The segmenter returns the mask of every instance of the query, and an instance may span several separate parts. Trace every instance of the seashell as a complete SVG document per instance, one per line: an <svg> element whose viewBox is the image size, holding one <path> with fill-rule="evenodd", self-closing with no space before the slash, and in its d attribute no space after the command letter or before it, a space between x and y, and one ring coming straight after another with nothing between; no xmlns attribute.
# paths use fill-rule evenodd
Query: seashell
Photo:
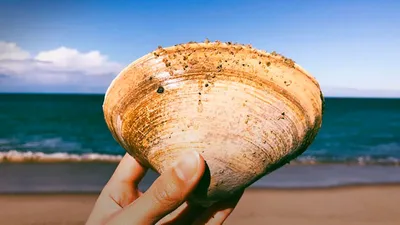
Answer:
<svg viewBox="0 0 400 225"><path fill-rule="evenodd" d="M207 162L207 171L190 200L205 206L228 197L246 188L262 177L284 165L305 151L315 138L321 126L324 100L318 81L293 61L274 52L269 53L255 49L248 45L205 41L201 43L188 43L165 48L160 47L130 64L113 80L105 96L103 108L106 123L116 141L131 155L144 165L161 174L173 164L186 150L197 150Z"/></svg>

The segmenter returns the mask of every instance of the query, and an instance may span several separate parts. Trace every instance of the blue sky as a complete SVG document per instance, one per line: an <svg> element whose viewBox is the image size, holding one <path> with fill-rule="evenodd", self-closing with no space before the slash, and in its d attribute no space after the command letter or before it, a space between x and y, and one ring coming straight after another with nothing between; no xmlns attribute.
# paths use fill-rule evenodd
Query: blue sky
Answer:
<svg viewBox="0 0 400 225"><path fill-rule="evenodd" d="M347 1L343 0L327 1L318 0L256 1L219 0L211 1L175 1L124 1L120 0L106 1L72 0L68 1L26 0L0 0L0 92L104 92L113 77L127 64L154 49L159 45L167 46L190 41L201 41L205 39L249 43L257 48L269 51L276 51L294 60L315 76L320 83L326 95L343 96L400 96L400 74L399 70L400 44L400 1L390 0L383 1L359 0Z"/></svg>

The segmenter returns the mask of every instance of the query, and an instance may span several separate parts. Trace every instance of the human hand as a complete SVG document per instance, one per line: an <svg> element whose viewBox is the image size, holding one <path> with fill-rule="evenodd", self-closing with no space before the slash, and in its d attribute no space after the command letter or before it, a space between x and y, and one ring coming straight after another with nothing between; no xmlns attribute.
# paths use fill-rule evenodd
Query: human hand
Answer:
<svg viewBox="0 0 400 225"><path fill-rule="evenodd" d="M203 158L196 152L190 152L183 157L183 159L170 169L161 174L147 191L143 193L138 190L138 185L145 174L147 169L140 165L133 157L128 154L124 156L111 178L105 186L96 202L86 225L99 225L140 224L140 225L155 224L222 224L231 213L237 204L243 193L241 193L226 201L216 203L209 208L205 208L191 204L186 201L199 182L205 170L205 163Z"/></svg>

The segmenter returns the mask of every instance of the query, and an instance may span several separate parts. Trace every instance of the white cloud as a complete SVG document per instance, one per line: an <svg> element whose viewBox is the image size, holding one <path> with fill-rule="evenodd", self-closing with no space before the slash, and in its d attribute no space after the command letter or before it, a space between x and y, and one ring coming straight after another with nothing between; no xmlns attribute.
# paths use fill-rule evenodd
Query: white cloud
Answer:
<svg viewBox="0 0 400 225"><path fill-rule="evenodd" d="M61 47L54 50L40 52L35 58L36 61L47 62L51 63L51 67L47 64L41 64L41 66L47 69L56 71L71 72L80 72L89 75L102 75L106 74L117 73L120 71L121 67L118 63L109 61L107 57L103 55L98 51L92 51L85 53L81 53L75 49L70 49L65 47Z"/></svg>
<svg viewBox="0 0 400 225"><path fill-rule="evenodd" d="M37 55L33 56L27 51L23 50L16 43L0 42L0 74L5 75L9 77L14 78L32 83L58 83L79 82L79 80L88 80L88 75L92 80L100 78L98 76L113 76L117 74L121 71L122 67L119 63L110 61L107 56L103 55L98 51L80 52L78 50L65 47L61 47L53 50L39 52Z"/></svg>
<svg viewBox="0 0 400 225"><path fill-rule="evenodd" d="M23 50L19 47L15 43L3 42L0 41L0 61L5 60L23 60L31 58L29 52Z"/></svg>

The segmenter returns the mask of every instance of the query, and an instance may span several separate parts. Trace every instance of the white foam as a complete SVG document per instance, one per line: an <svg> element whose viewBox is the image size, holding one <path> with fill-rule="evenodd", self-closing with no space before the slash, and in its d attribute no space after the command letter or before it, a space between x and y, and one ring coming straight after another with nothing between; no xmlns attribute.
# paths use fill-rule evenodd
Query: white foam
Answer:
<svg viewBox="0 0 400 225"><path fill-rule="evenodd" d="M113 155L92 153L82 154L72 154L61 152L54 153L32 152L31 151L23 152L18 151L14 150L12 150L5 152L0 152L0 162L11 162L15 163L32 162L118 162L122 159L122 155Z"/></svg>
<svg viewBox="0 0 400 225"><path fill-rule="evenodd" d="M69 162L103 162L118 163L122 159L123 155L115 155L94 153L80 154L73 154L62 152L51 153L35 152L29 151L23 152L15 150L11 150L4 152L0 152L0 163L4 162L15 163L23 163L27 162L46 163ZM322 161L315 157L309 156L300 156L289 163L292 165L307 165L330 164L351 164L363 166L366 165L381 165L400 166L400 159L393 157L387 157L376 159L374 159L369 156L362 156L355 158L344 160L333 159L329 160L322 160Z"/></svg>

